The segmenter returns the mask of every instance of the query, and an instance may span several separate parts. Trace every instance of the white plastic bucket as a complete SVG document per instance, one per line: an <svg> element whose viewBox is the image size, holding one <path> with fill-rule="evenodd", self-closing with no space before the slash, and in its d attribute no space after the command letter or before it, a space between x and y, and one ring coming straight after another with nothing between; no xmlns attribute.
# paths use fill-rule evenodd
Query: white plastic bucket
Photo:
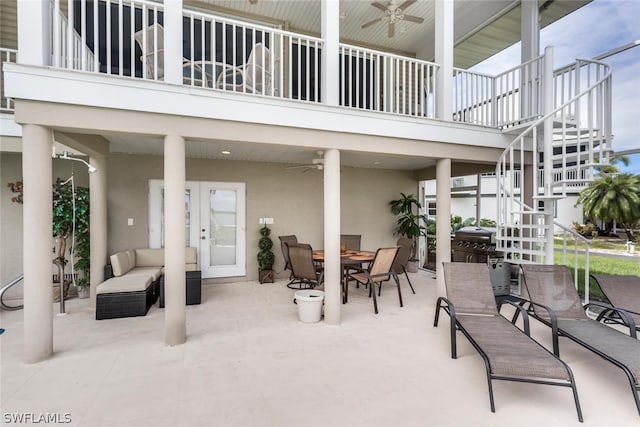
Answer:
<svg viewBox="0 0 640 427"><path fill-rule="evenodd" d="M319 322L321 319L324 296L324 291L308 289L306 290L302 290L295 292L295 299L298 309L299 320L306 323L312 323Z"/></svg>

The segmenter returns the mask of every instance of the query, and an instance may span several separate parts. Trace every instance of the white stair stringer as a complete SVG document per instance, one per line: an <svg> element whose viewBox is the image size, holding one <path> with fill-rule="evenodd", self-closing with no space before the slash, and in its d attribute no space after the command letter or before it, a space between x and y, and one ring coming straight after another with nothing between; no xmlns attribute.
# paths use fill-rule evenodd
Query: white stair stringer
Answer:
<svg viewBox="0 0 640 427"><path fill-rule="evenodd" d="M588 283L589 268L588 263L589 241L576 233L568 226L554 221L554 211L557 200L566 197L568 191L577 191L593 180L598 166L608 164L611 151L611 68L602 62L591 60L578 60L574 63L552 73L553 77L542 75L543 84L554 89L544 91L545 96L553 96L553 102L542 103L547 107L544 115L532 123L509 144L501 156L496 168L497 227L496 240L497 250L504 253L507 261L518 264L527 263L555 264L554 257L561 247L563 264L568 265L572 245L576 285L578 276L578 254L585 253L585 282ZM554 233L560 234L558 242L554 241ZM584 298L588 302L588 290Z"/></svg>

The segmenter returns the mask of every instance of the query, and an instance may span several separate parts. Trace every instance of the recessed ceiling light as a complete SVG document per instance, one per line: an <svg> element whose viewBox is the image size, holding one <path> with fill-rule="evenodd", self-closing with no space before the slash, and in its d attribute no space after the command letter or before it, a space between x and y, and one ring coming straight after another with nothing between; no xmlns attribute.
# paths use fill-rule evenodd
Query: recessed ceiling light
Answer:
<svg viewBox="0 0 640 427"><path fill-rule="evenodd" d="M378 165L381 163L378 161L374 161L373 163L374 165Z"/></svg>
<svg viewBox="0 0 640 427"><path fill-rule="evenodd" d="M226 155L230 155L231 153L231 151L227 150L223 150L222 149L221 154Z"/></svg>

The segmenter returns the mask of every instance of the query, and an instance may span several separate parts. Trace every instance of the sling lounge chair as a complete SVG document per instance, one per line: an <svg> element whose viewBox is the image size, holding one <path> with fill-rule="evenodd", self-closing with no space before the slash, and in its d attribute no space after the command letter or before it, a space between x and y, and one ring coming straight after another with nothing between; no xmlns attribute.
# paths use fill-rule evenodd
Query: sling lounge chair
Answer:
<svg viewBox="0 0 640 427"><path fill-rule="evenodd" d="M444 310L450 316L451 352L452 358L457 359L456 330L460 330L470 342L483 359L487 376L491 411L495 413L492 380L502 380L568 387L572 389L579 421L583 421L580 405L573 375L571 369L562 361L529 336L529 328L527 314L522 308L514 304L517 309L523 312L524 332L499 314L494 297L487 265L482 263L443 263L447 297L441 297L437 299L434 327L438 325L440 310Z"/></svg>
<svg viewBox="0 0 640 427"><path fill-rule="evenodd" d="M559 356L558 337L563 335L622 369L628 377L637 408L640 414L640 401L639 397L640 387L640 345L635 328L630 328L630 337L616 330L588 317L582 305L568 267L559 265L522 264L524 282L532 305L529 311L531 315L552 328L554 353ZM626 311L609 308L617 311L630 325L634 325L633 319ZM589 303L594 306L600 304Z"/></svg>
<svg viewBox="0 0 640 427"><path fill-rule="evenodd" d="M640 276L592 274L591 276L597 283L605 296L613 307L627 311L634 320L636 331L640 331ZM598 315L597 320L607 323L617 323L630 327L630 325L614 310L607 308Z"/></svg>

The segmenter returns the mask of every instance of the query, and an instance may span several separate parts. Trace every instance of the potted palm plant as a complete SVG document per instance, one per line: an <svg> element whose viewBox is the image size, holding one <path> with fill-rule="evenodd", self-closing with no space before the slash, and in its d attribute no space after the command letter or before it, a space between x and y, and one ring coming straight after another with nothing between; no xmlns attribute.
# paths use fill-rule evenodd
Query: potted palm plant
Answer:
<svg viewBox="0 0 640 427"><path fill-rule="evenodd" d="M389 203L391 211L396 217L396 228L394 234L412 239L414 243L408 266L408 271L413 272L417 272L417 259L418 238L421 236L426 236L425 224L427 223L427 219L425 215L420 213L421 204L414 194L407 195L400 193L402 198L390 201Z"/></svg>
<svg viewBox="0 0 640 427"><path fill-rule="evenodd" d="M266 225L260 229L260 235L262 236L259 240L258 245L260 250L257 255L259 275L259 282L262 283L269 282L274 283L274 274L273 267L275 256L271 250L273 243L270 237L271 230Z"/></svg>

